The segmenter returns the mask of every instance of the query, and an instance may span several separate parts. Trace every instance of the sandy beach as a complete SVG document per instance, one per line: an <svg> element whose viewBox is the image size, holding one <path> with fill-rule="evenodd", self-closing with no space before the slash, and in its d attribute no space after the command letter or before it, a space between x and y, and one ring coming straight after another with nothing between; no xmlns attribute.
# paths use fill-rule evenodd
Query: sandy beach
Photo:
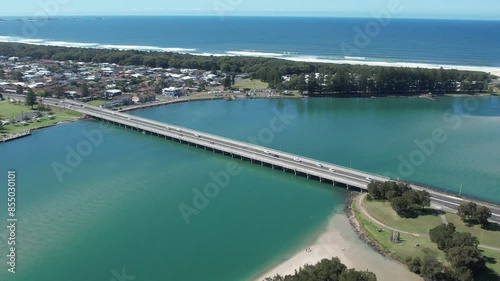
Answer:
<svg viewBox="0 0 500 281"><path fill-rule="evenodd" d="M355 268L358 270L366 270L374 272L377 276L377 280L392 281L398 281L403 280L407 281L422 280L420 277L412 273L403 265L384 257L368 246L359 238L352 228L346 216L342 214L334 214L329 221L325 230L314 243L305 247L282 263L276 266L255 280L261 281L267 277L271 277L277 274L283 275L292 274L302 266L306 264L314 264L325 258L329 259L336 256L349 268ZM310 248L311 252L306 252L305 248Z"/></svg>
<svg viewBox="0 0 500 281"><path fill-rule="evenodd" d="M314 58L293 57L283 58L285 59L295 61L317 63L330 63L339 64L362 65L374 66L397 67L419 68L436 69L442 68L445 69L453 69L467 71L479 71L493 74L500 77L500 67L478 66L447 65L437 64L420 63L404 62L392 62L374 61L352 60L347 59L343 60L334 60Z"/></svg>

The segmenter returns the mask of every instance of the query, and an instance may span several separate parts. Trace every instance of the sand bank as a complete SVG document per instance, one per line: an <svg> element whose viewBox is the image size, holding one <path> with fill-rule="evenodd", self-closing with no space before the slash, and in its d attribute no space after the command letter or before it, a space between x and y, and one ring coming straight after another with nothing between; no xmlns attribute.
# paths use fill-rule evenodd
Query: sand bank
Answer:
<svg viewBox="0 0 500 281"><path fill-rule="evenodd" d="M410 281L423 279L407 270L405 266L387 258L378 253L365 244L357 235L352 228L348 220L344 214L336 214L331 217L325 230L314 243L305 247L282 263L273 268L255 280L260 281L267 277L271 277L277 274L283 275L292 274L302 266L306 264L314 264L325 258L329 259L333 257L337 257L349 268L355 268L358 270L366 270L374 272L377 276L377 280L392 281L399 281L403 280ZM310 248L311 252L306 252L306 248Z"/></svg>
<svg viewBox="0 0 500 281"><path fill-rule="evenodd" d="M479 71L493 74L500 77L500 67L478 66L447 65L443 64L414 63L412 62L392 62L374 61L352 60L347 59L343 60L336 60L315 58L293 57L288 57L287 60L296 61L316 63L330 63L339 64L362 65L376 66L395 67L424 68L431 69L437 69L441 68L446 69L452 69L468 71Z"/></svg>

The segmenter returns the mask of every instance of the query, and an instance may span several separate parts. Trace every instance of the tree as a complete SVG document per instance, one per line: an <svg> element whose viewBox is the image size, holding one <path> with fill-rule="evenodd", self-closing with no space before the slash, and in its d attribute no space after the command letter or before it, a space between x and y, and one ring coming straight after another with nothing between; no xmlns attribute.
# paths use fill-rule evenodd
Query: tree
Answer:
<svg viewBox="0 0 500 281"><path fill-rule="evenodd" d="M19 71L14 71L12 74L12 78L17 81L22 82L23 80L23 74Z"/></svg>
<svg viewBox="0 0 500 281"><path fill-rule="evenodd" d="M372 181L372 182L368 184L368 190L369 194L373 200L383 200L384 198L382 195L379 185L379 182Z"/></svg>
<svg viewBox="0 0 500 281"><path fill-rule="evenodd" d="M224 80L224 84L223 84L225 89L227 89L231 88L231 76L227 75L226 76Z"/></svg>
<svg viewBox="0 0 500 281"><path fill-rule="evenodd" d="M464 203L459 206L457 210L458 212L458 214L462 220L463 221L469 220L472 219L473 216L476 211L478 205L473 202L467 202L469 203Z"/></svg>
<svg viewBox="0 0 500 281"><path fill-rule="evenodd" d="M429 230L429 233L431 241L437 244L439 249L442 250L446 248L446 244L449 239L451 239L456 230L456 229L453 223L448 223L450 224L442 224L436 227Z"/></svg>
<svg viewBox="0 0 500 281"><path fill-rule="evenodd" d="M469 246L458 246L449 249L446 254L447 259L453 267L458 269L461 268L466 268L471 270L479 266L483 259L483 257L477 247Z"/></svg>
<svg viewBox="0 0 500 281"><path fill-rule="evenodd" d="M422 261L421 272L421 276L427 281L443 281L448 280L445 266L435 258L435 257L430 251L426 252Z"/></svg>
<svg viewBox="0 0 500 281"><path fill-rule="evenodd" d="M19 84L16 88L16 95L23 95L24 93L23 87L20 85Z"/></svg>
<svg viewBox="0 0 500 281"><path fill-rule="evenodd" d="M408 201L405 198L401 197L395 197L391 199L391 205L392 207L400 216L404 214L410 210L410 205Z"/></svg>
<svg viewBox="0 0 500 281"><path fill-rule="evenodd" d="M54 90L53 95L54 97L59 98L60 98L64 96L64 92L62 88L63 87L57 87Z"/></svg>
<svg viewBox="0 0 500 281"><path fill-rule="evenodd" d="M377 280L375 274L371 272L356 271L355 269L349 269L345 271L340 275L339 281L375 281ZM319 279L322 280L333 280L331 279Z"/></svg>
<svg viewBox="0 0 500 281"><path fill-rule="evenodd" d="M410 271L414 273L419 274L421 273L422 262L421 258L417 256L418 257L412 258L411 257L406 260L406 263Z"/></svg>
<svg viewBox="0 0 500 281"><path fill-rule="evenodd" d="M26 104L27 106L31 106L31 109L33 109L33 106L36 104L37 100L35 94L31 88L29 88L26 97Z"/></svg>
<svg viewBox="0 0 500 281"><path fill-rule="evenodd" d="M82 97L87 97L89 95L89 91L87 83L83 83L81 86L81 93Z"/></svg>
<svg viewBox="0 0 500 281"><path fill-rule="evenodd" d="M492 215L491 210L488 208L484 206L479 206L476 210L474 214L474 216L475 220L484 226L488 224L488 220Z"/></svg>
<svg viewBox="0 0 500 281"><path fill-rule="evenodd" d="M462 221L467 222L478 223L484 225L488 224L488 220L492 214L490 209L484 206L478 206L475 202L462 203L458 208L458 214L462 220Z"/></svg>
<svg viewBox="0 0 500 281"><path fill-rule="evenodd" d="M372 272L362 271L357 271L354 269L348 269L345 265L341 263L337 257L330 259L324 259L315 265L306 265L298 270L292 275L281 276L277 275L271 278L266 278L265 281L377 281L376 276Z"/></svg>
<svg viewBox="0 0 500 281"><path fill-rule="evenodd" d="M420 190L422 191L417 191L417 194L419 198L421 208L422 207L429 207L431 202L430 196L429 192L428 192L424 190Z"/></svg>
<svg viewBox="0 0 500 281"><path fill-rule="evenodd" d="M477 248L479 244L479 241L477 237L473 236L469 233L465 232L454 232L445 242L445 248L442 250L447 253L448 253L450 249L458 247L458 248L463 247L470 247Z"/></svg>

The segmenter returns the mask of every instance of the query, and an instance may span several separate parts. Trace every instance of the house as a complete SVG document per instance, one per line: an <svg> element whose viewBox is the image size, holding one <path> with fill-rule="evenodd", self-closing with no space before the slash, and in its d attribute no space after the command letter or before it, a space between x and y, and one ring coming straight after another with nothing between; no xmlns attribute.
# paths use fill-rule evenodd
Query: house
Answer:
<svg viewBox="0 0 500 281"><path fill-rule="evenodd" d="M177 96L181 95L181 90L180 88L172 87L168 87L170 88L165 88L162 90L162 94L167 96L174 97L172 96Z"/></svg>
<svg viewBox="0 0 500 281"><path fill-rule="evenodd" d="M109 89L104 92L104 94L107 98L111 98L117 96L119 96L123 94L121 90L115 89Z"/></svg>
<svg viewBox="0 0 500 281"><path fill-rule="evenodd" d="M128 105L133 104L133 102L132 97L128 96L129 95L125 95L121 97L117 100L123 105Z"/></svg>
<svg viewBox="0 0 500 281"><path fill-rule="evenodd" d="M80 97L80 95L75 91L67 91L63 94L68 98L72 99L76 99Z"/></svg>

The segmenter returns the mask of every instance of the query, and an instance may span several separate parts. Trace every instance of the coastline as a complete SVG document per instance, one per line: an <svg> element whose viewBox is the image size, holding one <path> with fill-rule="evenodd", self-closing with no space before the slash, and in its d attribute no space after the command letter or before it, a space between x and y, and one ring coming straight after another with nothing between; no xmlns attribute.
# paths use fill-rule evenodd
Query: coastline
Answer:
<svg viewBox="0 0 500 281"><path fill-rule="evenodd" d="M488 73L500 77L500 66L468 65L460 65L422 62L416 61L412 62L373 60L366 60L356 59L346 56L342 59L332 59L313 56L290 56L285 53L270 53L254 51L221 51L221 53L205 53L197 52L197 48L173 48L153 46L108 45L110 44L52 41L49 39L24 39L16 37L0 35L0 43L15 43L32 45L53 46L71 48L113 49L124 50L150 51L153 52L166 52L191 55L196 56L233 57L239 56L244 57L270 58L297 62L320 63L343 65L341 64L389 67L402 67L432 69L453 69L467 71L476 71Z"/></svg>
<svg viewBox="0 0 500 281"><path fill-rule="evenodd" d="M410 272L405 265L385 256L382 252L374 249L354 226L350 214L350 205L355 195L350 194L345 206L344 213L334 213L329 219L325 228L318 236L314 242L290 256L283 262L273 266L263 274L252 280L261 281L268 277L276 276L276 274L285 275L292 274L301 267L307 264L315 264L323 259L330 259L337 256L348 268L355 268L358 270L366 270L374 272L377 276L377 280L392 281L406 280L410 281L417 280L423 280L418 276ZM310 248L311 252L306 252L304 248ZM383 270L390 267L392 271Z"/></svg>

